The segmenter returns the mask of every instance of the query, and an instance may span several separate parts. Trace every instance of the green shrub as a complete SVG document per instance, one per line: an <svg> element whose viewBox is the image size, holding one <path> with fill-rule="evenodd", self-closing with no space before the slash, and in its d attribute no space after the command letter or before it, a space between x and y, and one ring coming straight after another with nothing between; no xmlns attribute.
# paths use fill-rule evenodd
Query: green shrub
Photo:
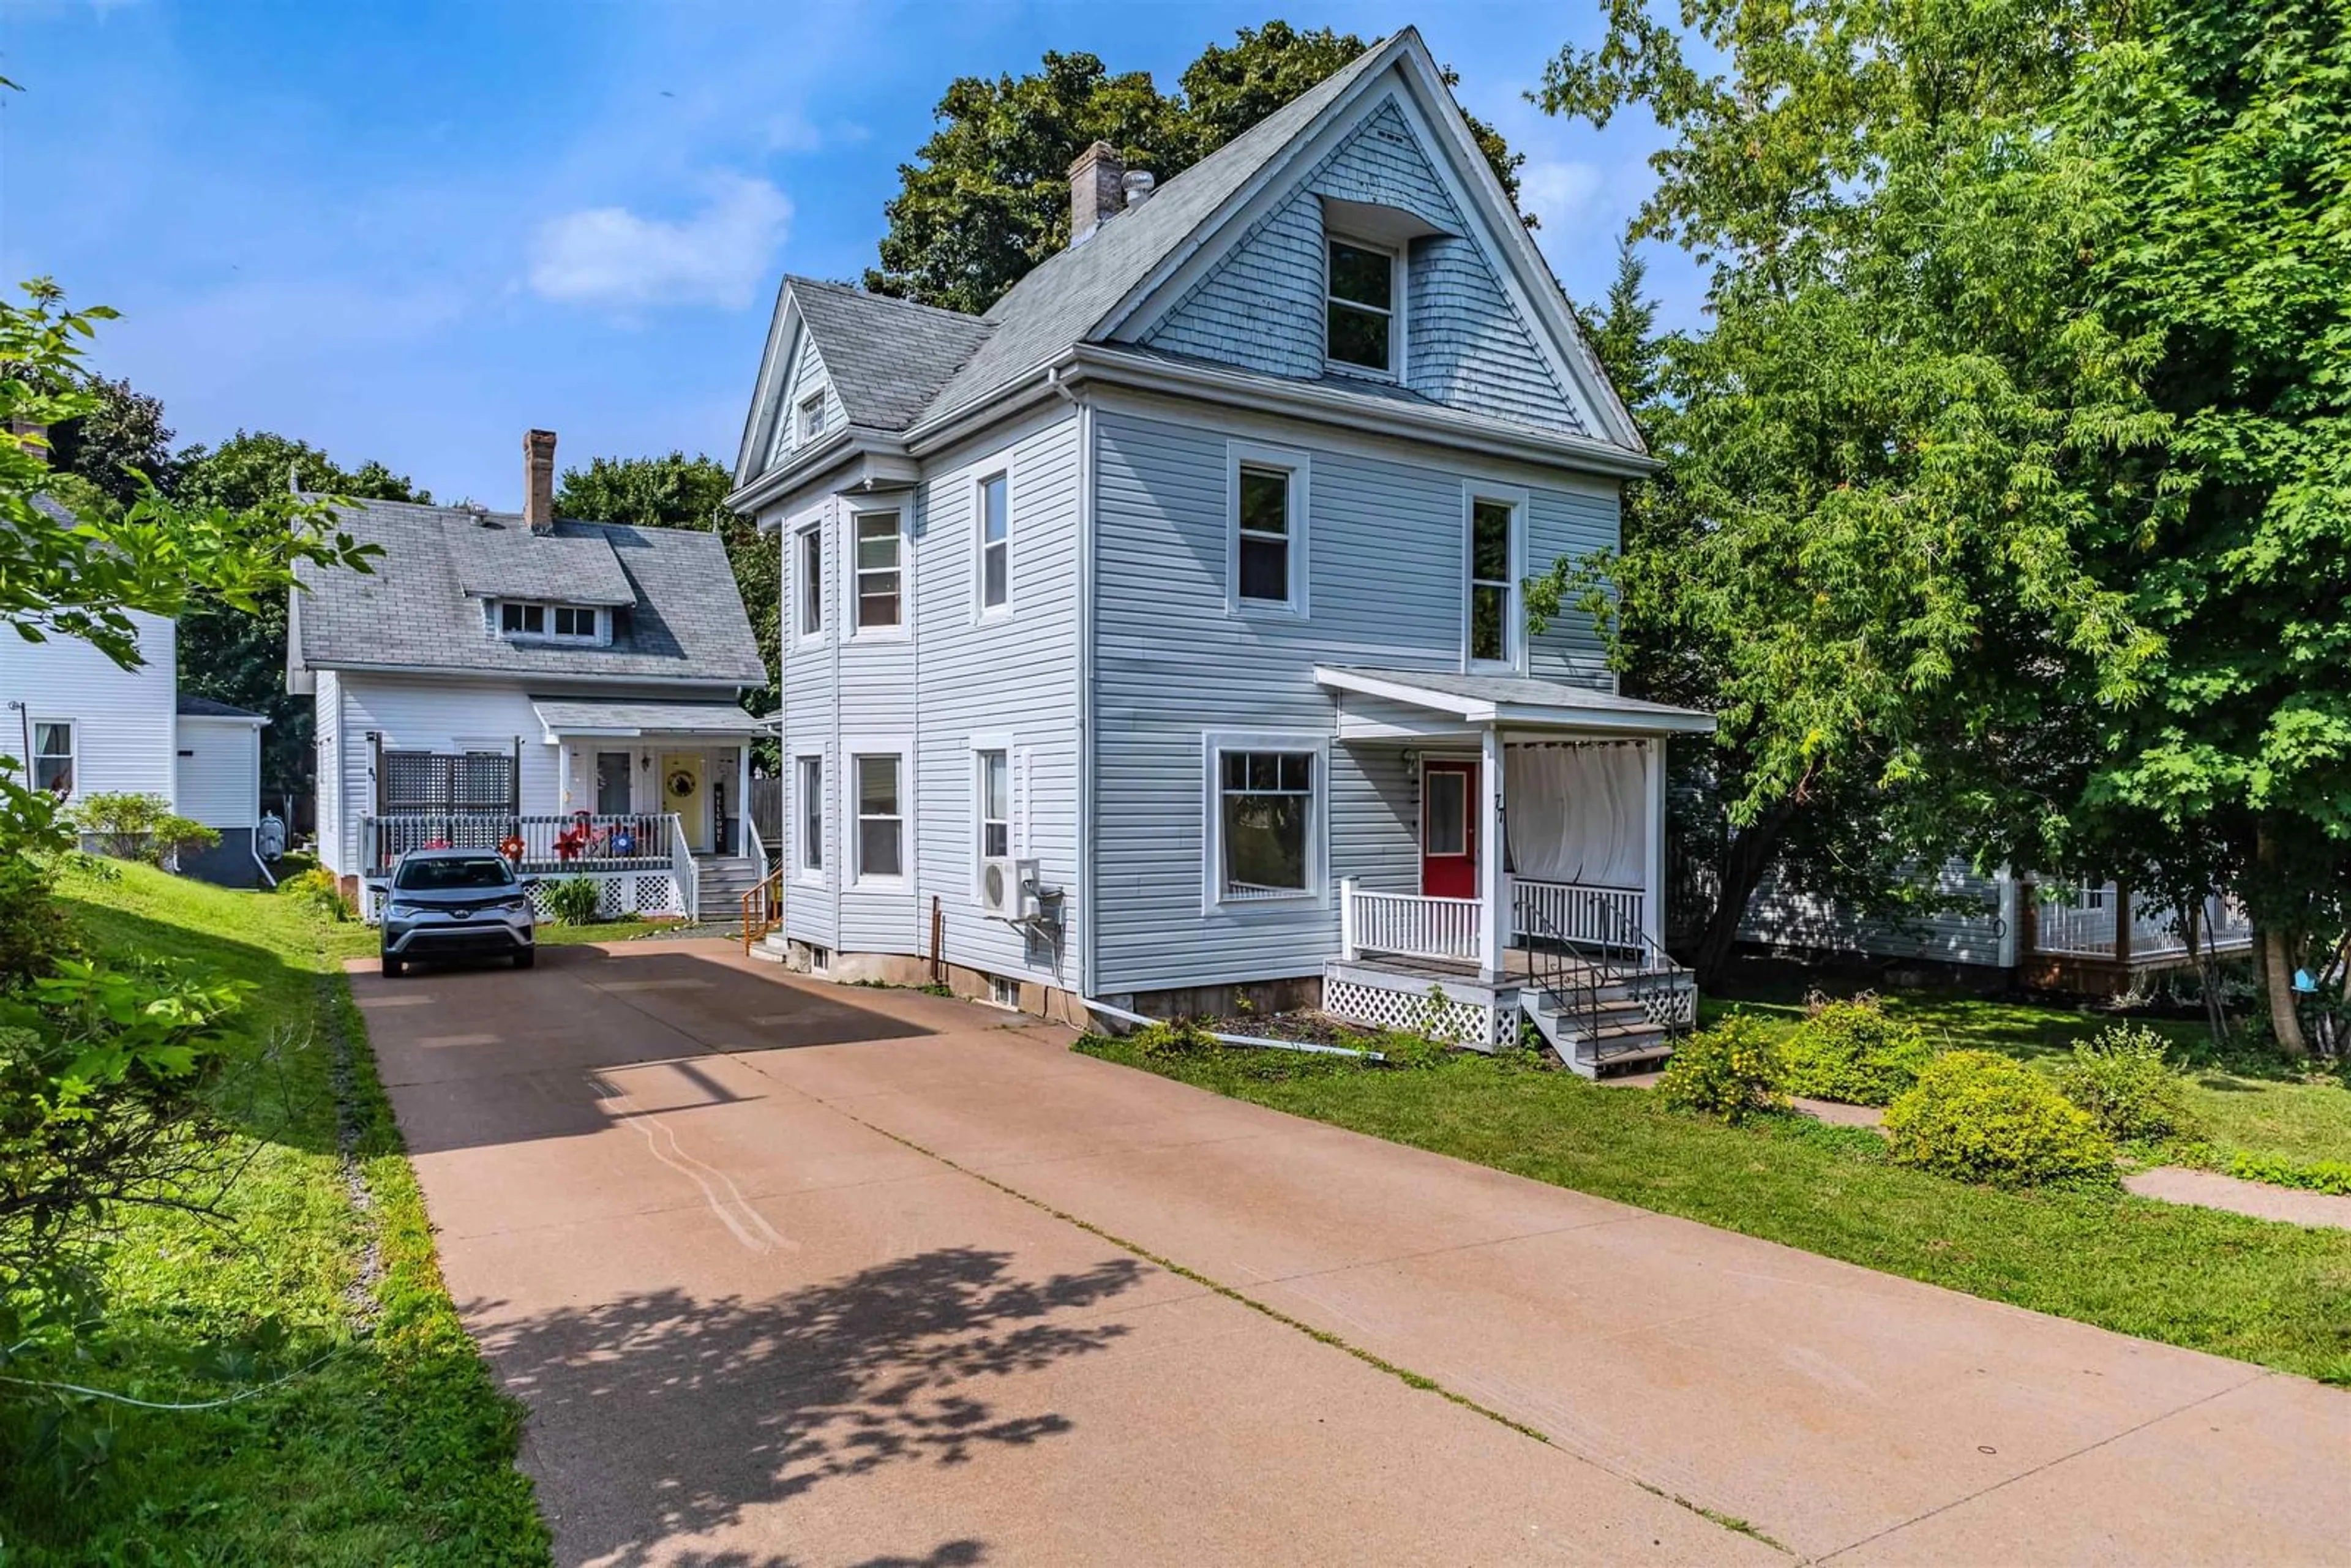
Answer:
<svg viewBox="0 0 2351 1568"><path fill-rule="evenodd" d="M168 802L159 796L132 793L95 793L83 798L72 807L73 821L79 831L96 841L99 852L116 859L141 861L158 866L175 865L180 857L216 846L220 841L218 831L172 812Z"/></svg>
<svg viewBox="0 0 2351 1568"><path fill-rule="evenodd" d="M1754 1019L1735 1015L1708 1030L1692 1035L1678 1046L1657 1087L1666 1103L1672 1108L1691 1111L1735 1124L1754 1113L1785 1108L1785 1068L1770 1030Z"/></svg>
<svg viewBox="0 0 2351 1568"><path fill-rule="evenodd" d="M1874 999L1857 998L1852 1001L1826 1003L1813 1009L1782 1046L1789 1092L1855 1105L1885 1106L1914 1085L1921 1071L1934 1059L1935 1050L1918 1027L1888 1018Z"/></svg>
<svg viewBox="0 0 2351 1568"><path fill-rule="evenodd" d="M2225 1173L2237 1178L2275 1186L2302 1188L2338 1196L2351 1196L2351 1162L2328 1160L2300 1164L2277 1156L2238 1153L2229 1155L2221 1166Z"/></svg>
<svg viewBox="0 0 2351 1568"><path fill-rule="evenodd" d="M2093 1118L2108 1135L2119 1142L2150 1142L2194 1135L2195 1129L2180 1079L2167 1061L2164 1040L2144 1025L2117 1022L2074 1048L2072 1059L2056 1069L2056 1082L2064 1097Z"/></svg>
<svg viewBox="0 0 2351 1568"><path fill-rule="evenodd" d="M1127 1042L1137 1054L1147 1059L1212 1053L1221 1049L1221 1043L1192 1019L1181 1019L1144 1025L1127 1037Z"/></svg>
<svg viewBox="0 0 2351 1568"><path fill-rule="evenodd" d="M288 877L278 883L278 894L310 907L322 918L331 922L348 920L350 912L334 874L321 868L314 868Z"/></svg>
<svg viewBox="0 0 2351 1568"><path fill-rule="evenodd" d="M1898 1163L1968 1181L2007 1186L2055 1183L2111 1185L2116 1179L2113 1145L2089 1115L2071 1103L2048 1078L2001 1054L1964 1049L1941 1054L1924 1069L1915 1087L1896 1100L1886 1112L1885 1125L1893 1158Z"/></svg>
<svg viewBox="0 0 2351 1568"><path fill-rule="evenodd" d="M547 888L547 903L550 913L559 923L576 925L593 923L598 917L602 895L601 884L592 878L573 877L553 883Z"/></svg>

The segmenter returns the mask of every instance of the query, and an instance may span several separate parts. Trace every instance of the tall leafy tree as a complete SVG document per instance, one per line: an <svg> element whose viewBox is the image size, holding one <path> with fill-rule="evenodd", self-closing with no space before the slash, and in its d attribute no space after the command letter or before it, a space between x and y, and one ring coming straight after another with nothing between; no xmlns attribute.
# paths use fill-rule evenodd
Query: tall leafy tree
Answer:
<svg viewBox="0 0 2351 1568"><path fill-rule="evenodd" d="M272 723L263 730L263 787L265 797L308 790L315 767L312 701L285 690L288 601L283 593L246 605L200 601L179 619L180 688L268 716ZM184 504L239 512L275 506L297 486L308 496L430 502L431 495L374 460L347 471L319 447L274 433L239 431L215 446L191 445L175 459L177 498Z"/></svg>
<svg viewBox="0 0 2351 1568"><path fill-rule="evenodd" d="M1678 29L1653 19L1640 0L1615 0L1602 46L1552 61L1542 94L1546 108L1602 121L1628 102L1642 102L1672 136L1635 236L1674 239L1711 261L1712 331L1667 344L1645 422L1668 470L1637 507L1614 576L1619 655L1629 688L1717 712L1719 744L1689 769L1726 807L1713 868L1720 891L1696 956L1709 977L1729 959L1741 911L1772 866L1818 889L1869 902L1891 898L1899 862L1959 851L2042 864L2054 802L2084 779L2094 710L2138 699L2157 643L2085 564L2088 553L2146 519L2133 462L2160 429L2138 382L2152 348L2067 311L2083 252L2111 234L2117 211L2039 135L2084 44L2112 29L2097 5L1943 0L1703 0L1685 13L1724 71L1692 65ZM1562 564L1532 601L1594 579L1589 562Z"/></svg>
<svg viewBox="0 0 2351 1568"><path fill-rule="evenodd" d="M1301 31L1278 20L1239 31L1231 46L1212 45L1181 74L1179 92L1163 95L1147 72L1113 73L1092 54L1049 52L1029 76L956 78L936 107L937 130L901 171L901 191L885 207L889 227L880 246L880 265L863 275L867 288L967 312L982 312L1037 265L1065 247L1069 239L1067 170L1085 147L1099 140L1118 147L1130 167L1149 169L1163 181L1173 177L1362 54L1366 40L1326 28ZM1510 152L1497 131L1473 118L1469 126L1505 189L1515 201L1522 156Z"/></svg>
<svg viewBox="0 0 2351 1568"><path fill-rule="evenodd" d="M778 704L781 570L779 540L724 505L732 482L727 469L707 456L674 450L664 456L634 458L594 457L586 468L567 468L561 476L555 502L559 515L588 520L643 526L716 530L721 536L768 674L768 685L746 699L755 716L772 712ZM775 757L762 758L773 767Z"/></svg>
<svg viewBox="0 0 2351 1568"><path fill-rule="evenodd" d="M171 448L174 433L164 424L161 398L137 392L128 382L90 373L83 376L80 386L94 401L89 413L65 420L49 432L51 467L86 479L121 507L138 499L141 477L166 492L173 489L176 469Z"/></svg>

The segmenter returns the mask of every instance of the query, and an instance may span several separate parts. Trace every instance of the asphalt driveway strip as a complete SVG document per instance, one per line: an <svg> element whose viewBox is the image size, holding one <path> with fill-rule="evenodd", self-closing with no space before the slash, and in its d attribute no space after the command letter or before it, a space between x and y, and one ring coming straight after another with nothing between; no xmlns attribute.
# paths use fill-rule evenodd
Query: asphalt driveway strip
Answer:
<svg viewBox="0 0 2351 1568"><path fill-rule="evenodd" d="M2351 1563L2351 1393L1933 1288L1297 1119L1070 1052L1070 1031L965 1002L790 977L720 941L547 947L537 969L351 976L466 1324L529 1416L523 1455L565 1563Z"/></svg>

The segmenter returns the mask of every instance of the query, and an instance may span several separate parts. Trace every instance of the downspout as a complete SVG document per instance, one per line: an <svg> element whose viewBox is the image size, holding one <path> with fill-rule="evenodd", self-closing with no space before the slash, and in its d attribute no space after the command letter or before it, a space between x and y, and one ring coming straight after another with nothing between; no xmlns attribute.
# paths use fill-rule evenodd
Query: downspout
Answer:
<svg viewBox="0 0 2351 1568"><path fill-rule="evenodd" d="M1096 937L1099 912L1091 895L1096 883L1095 740L1093 666L1095 632L1094 548L1095 501L1094 423L1092 406L1065 382L1058 366L1046 372L1050 385L1074 408L1077 423L1077 585L1076 714L1077 821L1072 828L1078 898L1079 936L1079 989L1082 995L1097 986Z"/></svg>
<svg viewBox="0 0 2351 1568"><path fill-rule="evenodd" d="M1367 1061L1385 1061L1384 1054L1376 1051L1360 1050L1307 1041L1290 1040L1201 1030L1218 1042L1257 1049L1271 1049L1309 1054L1342 1056ZM1148 1026L1168 1022L1086 997L1079 997L1081 1008L1135 1026Z"/></svg>

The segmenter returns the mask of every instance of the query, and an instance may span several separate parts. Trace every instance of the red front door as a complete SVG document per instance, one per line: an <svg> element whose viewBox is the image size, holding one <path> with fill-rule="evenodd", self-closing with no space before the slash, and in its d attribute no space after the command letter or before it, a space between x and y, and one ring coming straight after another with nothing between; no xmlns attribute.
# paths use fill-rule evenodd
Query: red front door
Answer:
<svg viewBox="0 0 2351 1568"><path fill-rule="evenodd" d="M1477 896L1476 798L1478 793L1479 764L1474 761L1430 761L1423 764L1421 841L1423 850L1423 893L1425 896L1468 898Z"/></svg>

